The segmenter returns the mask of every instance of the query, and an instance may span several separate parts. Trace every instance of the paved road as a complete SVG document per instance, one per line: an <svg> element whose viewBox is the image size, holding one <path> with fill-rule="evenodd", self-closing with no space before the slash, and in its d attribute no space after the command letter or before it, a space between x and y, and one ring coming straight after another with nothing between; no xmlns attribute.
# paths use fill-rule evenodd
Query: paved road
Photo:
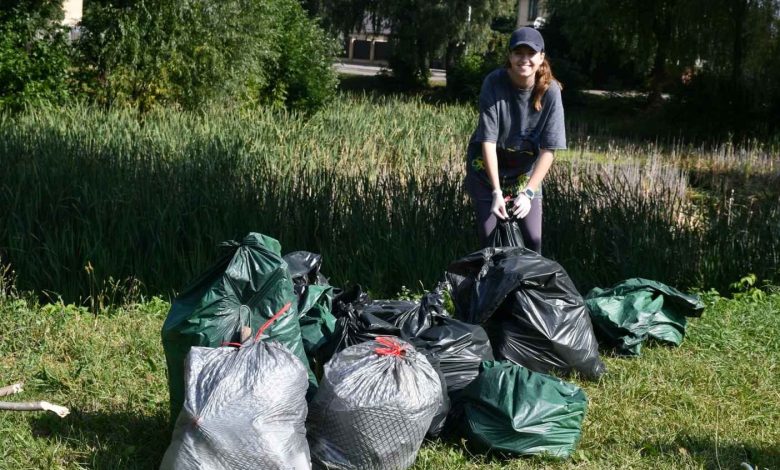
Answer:
<svg viewBox="0 0 780 470"><path fill-rule="evenodd" d="M342 63L338 62L333 65L335 70L339 73L351 75L372 76L382 73L390 73L389 68L372 65L368 65L349 63ZM446 74L445 70L437 69L431 69L431 74L430 81L436 83L446 83Z"/></svg>
<svg viewBox="0 0 780 470"><path fill-rule="evenodd" d="M350 75L373 76L382 73L391 73L389 68L380 66L337 62L333 66L338 73ZM646 92L630 91L581 90L583 93L601 96L616 97L629 97L646 96ZM430 81L433 83L442 84L446 84L446 71L441 69L431 69L431 74ZM669 94L662 94L662 98L666 100L670 98Z"/></svg>

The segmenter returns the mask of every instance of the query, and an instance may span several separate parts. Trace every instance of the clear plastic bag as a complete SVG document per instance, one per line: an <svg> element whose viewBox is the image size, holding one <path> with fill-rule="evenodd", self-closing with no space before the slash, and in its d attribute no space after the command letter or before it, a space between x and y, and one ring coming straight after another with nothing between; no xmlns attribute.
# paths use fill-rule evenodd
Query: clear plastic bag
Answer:
<svg viewBox="0 0 780 470"><path fill-rule="evenodd" d="M249 340L239 348L229 347L212 348L193 347L187 356L185 370L185 402L176 422L172 440L161 464L161 470L176 469L230 470L243 469L311 469L305 426L307 407L305 398L308 385L306 368L296 356L280 343Z"/></svg>
<svg viewBox="0 0 780 470"><path fill-rule="evenodd" d="M442 400L442 385L437 373L426 358L406 342L393 337L381 337L374 340L348 347L336 355L325 367L325 373L318 392L311 404L307 424L313 464L332 469L388 470L409 468L412 464Z"/></svg>

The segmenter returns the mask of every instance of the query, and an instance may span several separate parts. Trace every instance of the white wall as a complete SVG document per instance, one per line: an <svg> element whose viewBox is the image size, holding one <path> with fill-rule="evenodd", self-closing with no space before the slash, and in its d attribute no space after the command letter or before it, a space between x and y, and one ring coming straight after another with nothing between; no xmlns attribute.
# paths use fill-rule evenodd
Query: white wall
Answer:
<svg viewBox="0 0 780 470"><path fill-rule="evenodd" d="M64 17L63 24L67 26L74 26L81 20L83 8L83 0L64 0L63 3Z"/></svg>

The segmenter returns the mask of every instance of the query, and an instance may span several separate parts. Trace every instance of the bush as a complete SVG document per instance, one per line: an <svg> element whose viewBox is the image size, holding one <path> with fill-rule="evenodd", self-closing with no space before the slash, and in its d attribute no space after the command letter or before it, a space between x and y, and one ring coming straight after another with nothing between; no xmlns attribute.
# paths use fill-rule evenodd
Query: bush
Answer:
<svg viewBox="0 0 780 470"><path fill-rule="evenodd" d="M67 42L65 29L49 19L43 12L20 7L0 12L0 108L20 109L26 105L47 102L63 102L69 95L70 48Z"/></svg>
<svg viewBox="0 0 780 470"><path fill-rule="evenodd" d="M465 54L447 73L447 90L449 95L454 98L464 100L472 103L477 104L483 80L488 73L497 68L502 67L507 56L496 51L480 54Z"/></svg>
<svg viewBox="0 0 780 470"><path fill-rule="evenodd" d="M335 90L336 78L330 67L335 48L334 44L314 22L308 18L298 2L291 0L256 1L232 0L209 2L198 0L140 0L136 2L107 0L88 3L83 22L83 35L79 43L83 80L90 95L102 104L137 106L143 111L160 104L194 109L210 101L228 99L306 110L314 109L331 97Z"/></svg>

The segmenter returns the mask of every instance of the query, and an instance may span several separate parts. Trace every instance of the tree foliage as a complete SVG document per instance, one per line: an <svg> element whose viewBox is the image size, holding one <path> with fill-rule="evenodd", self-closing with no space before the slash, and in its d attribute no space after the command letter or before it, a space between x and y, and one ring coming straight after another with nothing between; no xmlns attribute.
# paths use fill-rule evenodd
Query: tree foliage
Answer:
<svg viewBox="0 0 780 470"><path fill-rule="evenodd" d="M732 87L746 88L753 85L767 86L769 64L776 62L780 21L780 0L624 0L619 2L608 0L549 0L547 4L552 17L572 44L572 54L590 62L591 69L599 62L616 56L621 64L630 66L638 73L647 77L651 100L659 98L661 90L672 88L685 71L703 77L730 82Z"/></svg>
<svg viewBox="0 0 780 470"><path fill-rule="evenodd" d="M191 109L208 101L228 97L297 109L314 109L329 98L335 89L335 77L330 67L335 50L333 43L315 23L308 18L296 0L223 0L219 2L199 0L103 0L89 2L82 22L83 32L79 44L84 81L96 100L112 105L131 104L146 109L157 104L176 105Z"/></svg>
<svg viewBox="0 0 780 470"><path fill-rule="evenodd" d="M318 5L319 13L330 28L346 37L353 30L361 28L365 20L373 21L377 26L385 25L391 30L390 39L392 46L390 65L396 78L408 87L426 84L433 58L443 58L445 67L449 69L463 56L469 45L480 47L490 38L490 23L498 12L514 5L513 1L501 0L319 0Z"/></svg>
<svg viewBox="0 0 780 470"><path fill-rule="evenodd" d="M55 21L62 17L62 11L56 1L40 0L38 1L4 2L0 5L0 108L18 109L27 104L47 102L63 102L69 95L70 66L71 56L64 29Z"/></svg>

